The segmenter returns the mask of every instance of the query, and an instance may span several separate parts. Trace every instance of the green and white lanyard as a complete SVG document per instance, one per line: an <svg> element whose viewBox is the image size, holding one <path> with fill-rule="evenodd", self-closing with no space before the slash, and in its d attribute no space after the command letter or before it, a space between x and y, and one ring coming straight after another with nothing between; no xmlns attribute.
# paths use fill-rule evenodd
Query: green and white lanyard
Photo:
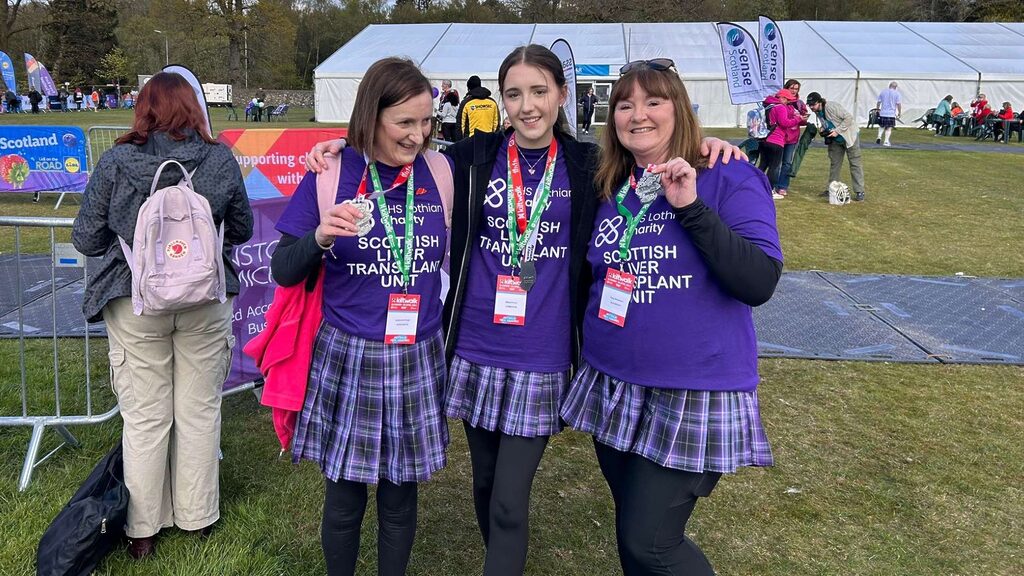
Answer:
<svg viewBox="0 0 1024 576"><path fill-rule="evenodd" d="M380 214L380 220L388 239L391 252L398 266L402 276L402 285L404 292L408 293L409 282L412 269L414 251L414 218L415 190L412 166L409 164L409 174L406 183L406 203L404 240L403 247L399 247L391 215L383 193L376 198ZM376 190L384 190L374 163L370 163L369 170L373 185Z"/></svg>

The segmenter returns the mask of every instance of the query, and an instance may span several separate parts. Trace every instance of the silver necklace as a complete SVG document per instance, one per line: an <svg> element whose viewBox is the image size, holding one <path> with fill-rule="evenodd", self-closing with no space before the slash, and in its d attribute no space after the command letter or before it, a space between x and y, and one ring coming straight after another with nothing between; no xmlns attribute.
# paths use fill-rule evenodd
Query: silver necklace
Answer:
<svg viewBox="0 0 1024 576"><path fill-rule="evenodd" d="M539 165L540 161L544 159L546 155L542 153L538 159L531 165L526 158L526 156L523 152L521 148L516 143L516 147L518 151L520 156L523 160L524 164L526 164L528 173L531 175L535 175L536 167Z"/></svg>

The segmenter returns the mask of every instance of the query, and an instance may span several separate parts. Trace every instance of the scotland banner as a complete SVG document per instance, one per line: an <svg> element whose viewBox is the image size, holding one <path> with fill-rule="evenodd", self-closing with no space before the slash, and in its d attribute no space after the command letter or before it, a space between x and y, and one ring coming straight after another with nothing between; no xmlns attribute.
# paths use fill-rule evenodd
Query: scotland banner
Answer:
<svg viewBox="0 0 1024 576"><path fill-rule="evenodd" d="M80 127L60 126L2 126L0 130L0 192L84 191L88 178L84 170L87 164L85 135Z"/></svg>
<svg viewBox="0 0 1024 576"><path fill-rule="evenodd" d="M30 90L34 88L38 90L41 88L41 80L40 76L39 65L36 59L31 54L25 53L24 55L26 68L28 75L28 82Z"/></svg>
<svg viewBox="0 0 1024 576"><path fill-rule="evenodd" d="M763 86L761 78L761 67L756 45L752 36L743 28L733 23L721 22L717 24L719 31L727 82L732 104L737 105L763 101Z"/></svg>
<svg viewBox="0 0 1024 576"><path fill-rule="evenodd" d="M0 72L2 75L7 90L16 92L16 78L13 63L9 56L4 52L0 51Z"/></svg>
<svg viewBox="0 0 1024 576"><path fill-rule="evenodd" d="M762 83L764 88L763 96L774 94L783 88L785 75L784 60L784 44L780 28L773 20L761 14L758 24L759 29L758 50Z"/></svg>
<svg viewBox="0 0 1024 576"><path fill-rule="evenodd" d="M58 96L58 91L54 82L50 74L46 68L42 63L39 63L41 84L41 91L46 96Z"/></svg>
<svg viewBox="0 0 1024 576"><path fill-rule="evenodd" d="M566 81L567 93L566 102L562 105L568 121L568 128L573 137L576 137L577 129L577 109L576 86L576 69L575 62L572 50L567 41L563 39L558 39L552 45L550 49L561 61Z"/></svg>

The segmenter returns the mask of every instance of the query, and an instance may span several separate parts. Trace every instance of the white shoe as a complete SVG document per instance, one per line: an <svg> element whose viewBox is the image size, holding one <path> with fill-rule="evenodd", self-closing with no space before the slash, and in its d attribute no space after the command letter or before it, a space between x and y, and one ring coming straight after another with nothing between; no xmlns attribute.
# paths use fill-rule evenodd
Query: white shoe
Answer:
<svg viewBox="0 0 1024 576"><path fill-rule="evenodd" d="M891 144L889 142L885 142L881 145L884 147L891 147Z"/></svg>
<svg viewBox="0 0 1024 576"><path fill-rule="evenodd" d="M775 192L772 193L772 198L775 200L780 200L785 198L786 197L782 195Z"/></svg>

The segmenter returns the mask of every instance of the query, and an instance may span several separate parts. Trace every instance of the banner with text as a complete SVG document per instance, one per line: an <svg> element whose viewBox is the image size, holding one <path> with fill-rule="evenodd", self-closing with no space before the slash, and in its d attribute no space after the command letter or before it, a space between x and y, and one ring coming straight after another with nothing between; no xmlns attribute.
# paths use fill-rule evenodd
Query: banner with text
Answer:
<svg viewBox="0 0 1024 576"><path fill-rule="evenodd" d="M577 107L576 84L576 68L574 56L570 44L564 39L557 39L552 45L550 49L559 59L562 64L566 82L567 92L567 97L563 107L568 123L568 128L571 134L575 137L577 133Z"/></svg>
<svg viewBox="0 0 1024 576"><path fill-rule="evenodd" d="M15 72L13 62L7 53L0 51L0 74L2 77L7 90L16 92L17 89Z"/></svg>
<svg viewBox="0 0 1024 576"><path fill-rule="evenodd" d="M737 105L763 101L763 87L761 79L761 68L754 38L743 28L733 23L722 22L717 25L719 31L727 82L732 104Z"/></svg>
<svg viewBox="0 0 1024 576"><path fill-rule="evenodd" d="M24 56L28 79L29 89L34 89L39 90L41 87L41 81L38 61L30 54L24 52Z"/></svg>
<svg viewBox="0 0 1024 576"><path fill-rule="evenodd" d="M0 130L0 192L84 191L89 176L83 171L87 165L85 135L80 127L64 126L2 126Z"/></svg>
<svg viewBox="0 0 1024 576"><path fill-rule="evenodd" d="M229 378L225 385L226 390L262 377L253 360L242 353L242 348L265 327L264 315L272 300L275 286L270 269L271 257L281 235L275 230L275 225L306 171L304 167L305 156L315 143L345 136L348 130L344 128L321 129L244 129L226 130L220 133L218 140L230 147L241 170L254 213L254 235L247 243L233 248L232 262L240 278L240 293L234 303L233 332L237 340Z"/></svg>
<svg viewBox="0 0 1024 576"><path fill-rule="evenodd" d="M784 53L784 45L781 30L771 18L761 15L759 19L759 30L758 49L762 82L764 91L762 96L766 97L771 94L777 93L783 86L785 80Z"/></svg>
<svg viewBox="0 0 1024 576"><path fill-rule="evenodd" d="M50 74L45 66L41 63L39 63L40 73L40 78L42 86L42 93L46 96L57 96L58 92L57 88Z"/></svg>

